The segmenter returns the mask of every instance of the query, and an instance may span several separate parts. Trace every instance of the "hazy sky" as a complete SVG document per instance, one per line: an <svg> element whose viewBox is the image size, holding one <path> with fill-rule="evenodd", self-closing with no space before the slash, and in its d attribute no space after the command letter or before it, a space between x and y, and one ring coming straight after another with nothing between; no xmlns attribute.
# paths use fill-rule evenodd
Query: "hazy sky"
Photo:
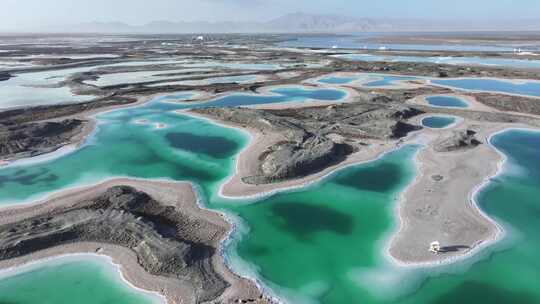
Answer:
<svg viewBox="0 0 540 304"><path fill-rule="evenodd" d="M1 0L0 17L0 29L30 27L42 25L65 24L95 21L119 21L138 25L154 20L188 21L199 20L213 21L234 20L265 21L286 13L295 12L338 14L367 17L405 18L444 18L469 19L474 18L491 19L510 18L540 18L540 0Z"/></svg>

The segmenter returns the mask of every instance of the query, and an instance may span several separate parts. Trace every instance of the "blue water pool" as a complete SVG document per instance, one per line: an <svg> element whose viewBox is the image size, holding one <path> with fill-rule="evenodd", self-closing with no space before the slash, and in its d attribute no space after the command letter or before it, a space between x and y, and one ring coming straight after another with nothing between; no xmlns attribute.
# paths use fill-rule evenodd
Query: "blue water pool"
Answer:
<svg viewBox="0 0 540 304"><path fill-rule="evenodd" d="M466 108L469 106L467 102L462 99L456 97L450 96L444 96L440 95L442 96L430 96L426 98L427 101L430 105L440 107L461 108Z"/></svg>
<svg viewBox="0 0 540 304"><path fill-rule="evenodd" d="M534 82L516 83L508 81L493 79L477 79L467 78L465 79L432 80L432 84L447 86L460 89L482 91L488 91L512 94L516 94L534 96L540 97L540 82Z"/></svg>
<svg viewBox="0 0 540 304"><path fill-rule="evenodd" d="M247 105L267 104L285 102L301 102L309 100L332 101L337 101L346 97L346 91L335 89L309 89L301 87L285 87L271 90L273 95L236 94L234 94L219 98L199 105L206 107L235 107Z"/></svg>
<svg viewBox="0 0 540 304"><path fill-rule="evenodd" d="M431 116L424 118L422 121L422 125L429 128L439 129L448 127L455 123L456 122L456 118L455 117L447 116Z"/></svg>

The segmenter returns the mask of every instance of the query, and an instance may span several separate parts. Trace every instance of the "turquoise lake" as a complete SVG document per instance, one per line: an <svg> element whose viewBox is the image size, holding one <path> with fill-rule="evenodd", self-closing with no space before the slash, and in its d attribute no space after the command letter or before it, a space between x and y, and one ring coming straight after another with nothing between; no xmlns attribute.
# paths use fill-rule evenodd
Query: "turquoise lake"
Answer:
<svg viewBox="0 0 540 304"><path fill-rule="evenodd" d="M429 105L440 107L457 108L465 108L469 107L469 104L464 100L460 98L452 96L447 96L441 95L439 96L428 96L426 99Z"/></svg>
<svg viewBox="0 0 540 304"><path fill-rule="evenodd" d="M119 272L107 262L93 258L78 257L58 258L51 262L43 262L39 265L32 265L12 276L0 280L0 303L29 303L52 304L71 304L75 303L82 304L106 304L110 303L121 304L150 304L163 302L157 296L135 290L121 280Z"/></svg>
<svg viewBox="0 0 540 304"><path fill-rule="evenodd" d="M21 203L70 186L93 183L115 176L126 176L155 179L188 180L197 184L204 203L210 208L224 211L239 218L246 230L239 229L225 252L237 271L255 274L276 293L294 303L320 303L327 304L356 303L540 303L538 286L540 238L536 236L540 228L538 196L540 192L540 133L521 130L506 131L492 138L492 144L508 157L503 173L496 177L477 196L478 203L487 213L501 222L509 233L506 239L483 252L474 264L466 262L433 269L404 269L392 265L382 255L383 244L395 227L394 208L400 193L411 183L417 171L413 159L420 146L407 145L373 162L354 166L336 172L324 180L305 188L281 193L259 200L232 200L220 198L217 194L218 187L229 175L239 152L248 142L247 136L239 131L173 112L191 106L225 106L263 102L256 98L268 98L267 102L302 100L316 96L322 100L333 100L345 92L333 90L318 94L311 91L290 88L273 91L280 96L255 97L247 94L240 98L218 99L207 103L189 104L181 101L194 96L184 93L161 98L142 106L118 110L98 115L98 130L81 149L59 158L38 163L0 168L0 203ZM41 290L51 290L57 268L42 268L44 274L9 278L0 281L0 295L8 294L10 303L37 303L49 296ZM83 272L76 266L65 273L78 279L59 280L65 290L91 290L96 271ZM144 297L139 295L135 301L126 294L114 303L144 303ZM70 293L54 292L54 296L66 297L53 302L69 301ZM166 128L156 128L156 123L165 124ZM101 292L108 293L112 285Z"/></svg>
<svg viewBox="0 0 540 304"><path fill-rule="evenodd" d="M456 118L455 117L443 116L432 116L422 119L422 125L431 128L445 128L455 123L456 122Z"/></svg>
<svg viewBox="0 0 540 304"><path fill-rule="evenodd" d="M479 79L470 78L466 79L433 80L432 81L433 84L447 86L460 89L468 90L497 92L511 94L516 94L540 97L540 82L534 82L514 83L510 81L491 79Z"/></svg>

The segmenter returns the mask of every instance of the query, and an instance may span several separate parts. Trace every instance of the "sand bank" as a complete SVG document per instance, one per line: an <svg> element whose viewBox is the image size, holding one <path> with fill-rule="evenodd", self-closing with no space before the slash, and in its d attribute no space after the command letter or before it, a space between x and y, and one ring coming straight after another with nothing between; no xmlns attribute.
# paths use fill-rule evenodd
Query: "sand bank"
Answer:
<svg viewBox="0 0 540 304"><path fill-rule="evenodd" d="M483 248L503 238L505 233L502 226L485 214L477 204L476 197L479 191L496 175L500 172L504 158L488 141L491 136L502 130L518 127L516 125L483 123L478 125L470 121L466 121L454 129L464 130L473 126L483 143L478 147L464 151L436 152L433 148L434 143L451 130L425 130L422 135L429 138L429 142L417 155L418 172L414 181L402 194L396 209L399 222L398 227L389 240L386 250L392 262L401 266L413 267L446 264L457 261L477 253ZM437 255L429 252L429 244L434 241L440 241L443 251Z"/></svg>

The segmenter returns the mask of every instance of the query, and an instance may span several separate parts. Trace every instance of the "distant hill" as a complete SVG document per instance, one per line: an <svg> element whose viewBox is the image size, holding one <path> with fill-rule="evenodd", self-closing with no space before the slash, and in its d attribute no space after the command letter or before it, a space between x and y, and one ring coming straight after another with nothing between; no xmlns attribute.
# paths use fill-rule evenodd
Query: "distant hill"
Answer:
<svg viewBox="0 0 540 304"><path fill-rule="evenodd" d="M304 32L352 32L371 31L385 27L384 25L374 20L363 18L357 18L334 15L316 15L300 13L294 13L292 14L288 14L270 21L266 23L267 28L283 31Z"/></svg>
<svg viewBox="0 0 540 304"><path fill-rule="evenodd" d="M237 22L233 21L221 22L188 22L154 21L141 26L135 26L119 22L95 22L73 25L42 28L38 31L47 32L102 33L161 33L165 34L170 33L343 33L377 31L459 31L482 30L540 30L540 20L516 20L504 21L498 20L499 25L495 25L488 21L442 21L382 19L359 18L336 15L329 15L298 13L291 13L266 22Z"/></svg>
<svg viewBox="0 0 540 304"><path fill-rule="evenodd" d="M141 26L134 26L119 22L95 22L51 28L50 30L55 31L84 32L83 33L93 32L108 33L191 33L198 32L217 33L238 32L249 33L260 32L267 33L271 32L290 33L336 33L370 31L386 29L391 29L392 27L371 19L363 18L357 18L334 15L319 15L300 13L291 13L266 22L188 22L154 21Z"/></svg>

